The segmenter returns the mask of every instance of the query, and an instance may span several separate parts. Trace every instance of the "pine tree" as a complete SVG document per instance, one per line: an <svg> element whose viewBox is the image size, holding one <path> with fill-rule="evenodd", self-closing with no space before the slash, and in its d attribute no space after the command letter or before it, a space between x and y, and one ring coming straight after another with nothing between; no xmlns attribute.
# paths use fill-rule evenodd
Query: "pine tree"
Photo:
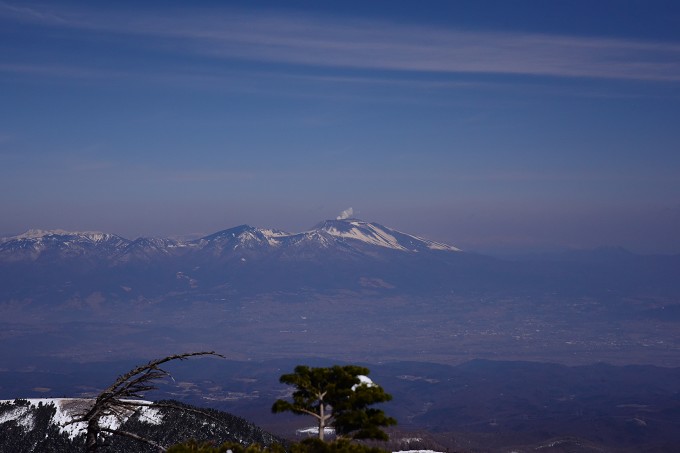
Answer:
<svg viewBox="0 0 680 453"><path fill-rule="evenodd" d="M277 400L271 409L275 413L289 411L298 414L305 414L314 417L318 424L318 435L320 440L324 440L324 431L326 427L334 427L337 435L358 439L372 439L387 440L388 435L380 428L396 424L396 420L385 415L383 411L369 406L391 400L391 396L367 378L369 370L363 367L352 365L323 368L312 368L301 365L295 368L294 373L282 375L279 382L295 386L296 390L292 396L294 401Z"/></svg>

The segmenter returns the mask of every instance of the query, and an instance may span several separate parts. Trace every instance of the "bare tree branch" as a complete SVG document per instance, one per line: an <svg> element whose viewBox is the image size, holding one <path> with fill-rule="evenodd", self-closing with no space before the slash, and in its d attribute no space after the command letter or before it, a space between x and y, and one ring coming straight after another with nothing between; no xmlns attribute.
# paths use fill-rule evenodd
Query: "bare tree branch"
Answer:
<svg viewBox="0 0 680 453"><path fill-rule="evenodd" d="M102 428L100 429L102 432L106 432L124 437L128 437L147 444L159 449L160 452L166 452L167 450L165 447L151 440L135 434L128 432L120 430L115 430L107 428Z"/></svg>
<svg viewBox="0 0 680 453"><path fill-rule="evenodd" d="M118 377L114 383L99 394L90 409L80 415L69 423L87 422L86 451L92 453L97 451L99 433L104 432L129 437L151 444L165 451L163 447L149 440L134 434L101 426L100 422L103 417L112 416L123 422L131 412L151 404L141 401L145 392L157 389L155 382L171 374L159 367L168 362L176 360L185 360L191 357L200 356L215 356L224 358L224 356L213 351L177 354L151 361L145 365L141 365ZM205 416L215 419L206 413L191 409L174 406L174 408L193 412L198 412ZM168 408L172 405L162 405Z"/></svg>

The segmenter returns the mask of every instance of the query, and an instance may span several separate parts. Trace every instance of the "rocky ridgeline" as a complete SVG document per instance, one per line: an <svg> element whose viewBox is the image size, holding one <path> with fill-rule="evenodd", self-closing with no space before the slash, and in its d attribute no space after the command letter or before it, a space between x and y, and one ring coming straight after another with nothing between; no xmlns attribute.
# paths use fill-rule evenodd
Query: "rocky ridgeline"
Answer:
<svg viewBox="0 0 680 453"><path fill-rule="evenodd" d="M109 427L129 432L151 440L161 445L168 446L191 439L202 441L237 442L246 445L254 443L266 446L281 440L245 420L225 412L209 409L201 409L172 400L172 405L191 410L185 410L151 405L121 416L101 421ZM85 444L85 426L81 424L67 424L90 403L85 399L17 399L0 403L0 452L20 453L69 452L82 450ZM157 453L157 449L132 439L113 435L108 437L107 452L123 452Z"/></svg>

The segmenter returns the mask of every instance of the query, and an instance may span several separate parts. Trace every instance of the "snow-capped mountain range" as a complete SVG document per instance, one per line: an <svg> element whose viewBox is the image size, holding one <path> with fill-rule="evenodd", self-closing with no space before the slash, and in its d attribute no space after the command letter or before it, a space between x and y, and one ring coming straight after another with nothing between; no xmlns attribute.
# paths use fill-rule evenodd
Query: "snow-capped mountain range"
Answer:
<svg viewBox="0 0 680 453"><path fill-rule="evenodd" d="M130 241L116 235L98 232L70 232L62 230L30 230L23 234L0 240L0 256L8 260L36 259L43 254L57 254L64 257L85 255L91 253L108 253L113 254L129 245Z"/></svg>
<svg viewBox="0 0 680 453"><path fill-rule="evenodd" d="M322 250L334 249L349 252L364 253L375 247L409 253L415 253L432 251L459 252L458 248L405 233L374 223L351 218L323 221L307 232L291 233L273 229L265 229L242 225L215 233L193 241L182 241L166 238L141 238L129 240L114 234L95 232L72 232L61 230L31 230L21 235L0 239L0 259L6 261L36 260L48 256L63 258L92 256L105 257L121 261L148 260L158 256L175 256L200 252L223 256L248 251L270 252L309 249Z"/></svg>
<svg viewBox="0 0 680 453"><path fill-rule="evenodd" d="M674 290L680 286L677 276L680 258L648 258L616 254L612 257L591 254L568 261L514 262L462 251L453 246L421 238L374 223L351 218L323 221L306 232L294 233L242 225L189 241L161 238L140 238L131 240L112 234L92 232L41 231L35 230L2 240L0 244L0 304L30 299L36 304L79 304L83 295L99 294L106 299L125 301L159 299L184 294L214 294L213 298L236 297L252 297L263 294L285 294L341 292L428 295L543 287L548 284L552 290L566 291L576 286L580 288L643 288L647 291Z"/></svg>

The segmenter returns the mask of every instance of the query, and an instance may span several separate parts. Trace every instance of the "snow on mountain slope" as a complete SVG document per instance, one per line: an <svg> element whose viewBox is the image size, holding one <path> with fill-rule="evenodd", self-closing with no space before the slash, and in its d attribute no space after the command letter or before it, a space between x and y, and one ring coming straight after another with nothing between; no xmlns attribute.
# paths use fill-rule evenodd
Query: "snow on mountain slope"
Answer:
<svg viewBox="0 0 680 453"><path fill-rule="evenodd" d="M235 250L239 248L246 249L253 249L265 247L277 247L281 244L281 240L291 235L282 231L270 229L260 229L252 227L248 225L241 225L236 227L218 232L195 241L192 241L192 245L200 249L210 248L220 250Z"/></svg>
<svg viewBox="0 0 680 453"><path fill-rule="evenodd" d="M326 221L318 225L315 229L327 232L334 237L358 241L369 244L397 250L416 252L426 250L460 251L458 248L444 244L428 240L397 231L383 226L376 223L371 223L356 219L337 219Z"/></svg>
<svg viewBox="0 0 680 453"><path fill-rule="evenodd" d="M356 219L337 219L324 221L308 231L300 233L289 233L278 230L255 228L247 225L243 225L216 233L194 242L194 246L205 249L210 248L222 251L244 249L273 249L289 247L299 248L304 247L315 247L326 249L336 246L346 249L362 244L407 252L419 252L429 250L435 250L457 252L459 248L428 240L394 230L375 223L371 223Z"/></svg>
<svg viewBox="0 0 680 453"><path fill-rule="evenodd" d="M411 253L436 250L440 251L457 252L458 248L397 231L379 224L351 218L324 221L312 229L301 233L290 233L274 229L263 229L242 225L215 233L196 240L186 242L162 238L141 238L131 241L113 234L94 232L70 232L62 230L32 230L20 235L0 240L0 258L6 261L35 260L44 255L59 257L93 256L98 258L111 259L122 263L134 261L151 262L157 257L170 257L199 252L222 257L242 253L266 253L276 250L285 250L286 255L293 255L298 251L320 251L332 249L364 253L368 247L377 247Z"/></svg>
<svg viewBox="0 0 680 453"><path fill-rule="evenodd" d="M428 240L394 230L375 223L371 223L356 219L337 219L324 221L310 230L300 233L288 233L283 231L270 229L260 229L247 225L243 225L213 234L192 242L193 246L199 249L212 249L216 251L238 250L273 249L288 247L301 247L316 246L322 248L329 248L335 246L341 246L345 248L352 244L363 244L407 252L416 252L428 250L459 251L456 247Z"/></svg>
<svg viewBox="0 0 680 453"><path fill-rule="evenodd" d="M72 439L81 434L85 433L87 426L85 422L71 423L71 421L87 410L92 404L92 400L79 398L45 398L41 399L27 399L28 405L14 405L11 410L0 413L0 425L10 420L14 420L28 432L35 427L35 415L34 410L40 406L53 406L56 410L51 419L51 423L58 427L60 433L65 433ZM117 417L112 415L102 417L100 422L102 427L113 429L119 428L122 423L136 413L140 415L140 421L149 424L159 425L162 421L162 416L157 409L150 407L140 407L136 410L129 410ZM12 404L15 400L0 400L0 404ZM135 401L143 405L150 405L154 403L147 401Z"/></svg>
<svg viewBox="0 0 680 453"><path fill-rule="evenodd" d="M31 229L24 233L10 238L5 238L3 242L7 242L11 240L29 240L34 243L45 243L52 240L59 239L69 240L79 242L102 243L112 242L117 243L125 243L129 241L113 234L92 231L78 232L72 232L58 229L56 230L49 230Z"/></svg>
<svg viewBox="0 0 680 453"><path fill-rule="evenodd" d="M98 232L72 232L61 230L30 230L18 236L6 238L0 242L0 254L11 259L35 259L45 254L53 254L63 257L74 257L94 254L111 255L121 251L128 245L130 241L114 234Z"/></svg>
<svg viewBox="0 0 680 453"><path fill-rule="evenodd" d="M177 251L187 247L185 243L180 242L176 240L164 238L139 238L126 245L119 253L117 260L123 262L127 262L135 260L145 262L149 262L160 256L170 256Z"/></svg>

